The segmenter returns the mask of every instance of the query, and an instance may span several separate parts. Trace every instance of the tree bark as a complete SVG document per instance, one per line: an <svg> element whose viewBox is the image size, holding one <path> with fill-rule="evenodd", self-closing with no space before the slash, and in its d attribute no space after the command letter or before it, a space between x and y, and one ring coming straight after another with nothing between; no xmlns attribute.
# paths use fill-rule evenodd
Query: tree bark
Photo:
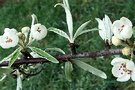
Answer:
<svg viewBox="0 0 135 90"><path fill-rule="evenodd" d="M83 58L91 58L103 56L110 55L118 55L122 54L122 49L107 49L109 50L104 50L93 52L85 52L72 55L71 54L67 54L54 56L57 60L62 61L66 61L68 59ZM44 58L30 58L26 59L17 59L12 66L20 65L24 64L35 63L43 63L50 62L50 61ZM4 61L4 62L0 64L0 66L8 66L9 61Z"/></svg>

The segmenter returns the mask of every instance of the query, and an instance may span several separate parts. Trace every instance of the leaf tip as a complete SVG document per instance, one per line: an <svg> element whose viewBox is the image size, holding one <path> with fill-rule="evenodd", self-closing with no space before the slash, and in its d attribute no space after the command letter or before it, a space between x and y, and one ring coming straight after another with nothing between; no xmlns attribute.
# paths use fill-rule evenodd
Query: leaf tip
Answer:
<svg viewBox="0 0 135 90"><path fill-rule="evenodd" d="M104 73L101 74L103 75L99 76L104 79L107 79L107 75Z"/></svg>

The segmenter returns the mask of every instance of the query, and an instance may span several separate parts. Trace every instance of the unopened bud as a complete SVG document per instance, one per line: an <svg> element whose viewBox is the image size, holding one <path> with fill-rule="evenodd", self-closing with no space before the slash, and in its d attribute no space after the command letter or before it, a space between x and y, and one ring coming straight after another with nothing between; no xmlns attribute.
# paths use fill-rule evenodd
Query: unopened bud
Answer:
<svg viewBox="0 0 135 90"><path fill-rule="evenodd" d="M121 44L121 40L118 38L114 36L112 38L112 43L116 46L120 45Z"/></svg>
<svg viewBox="0 0 135 90"><path fill-rule="evenodd" d="M130 53L130 48L125 47L125 48L122 49L122 51L123 55L129 55Z"/></svg>
<svg viewBox="0 0 135 90"><path fill-rule="evenodd" d="M22 35L21 31L20 33L19 31L17 34L18 37L21 37Z"/></svg>
<svg viewBox="0 0 135 90"><path fill-rule="evenodd" d="M28 34L30 29L29 27L23 27L21 31L22 31L23 34L27 37Z"/></svg>

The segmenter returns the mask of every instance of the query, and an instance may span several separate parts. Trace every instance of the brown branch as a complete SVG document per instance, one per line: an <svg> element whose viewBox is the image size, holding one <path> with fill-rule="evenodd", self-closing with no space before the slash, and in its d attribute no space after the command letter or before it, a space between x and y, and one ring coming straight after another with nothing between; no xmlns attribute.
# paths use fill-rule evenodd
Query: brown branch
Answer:
<svg viewBox="0 0 135 90"><path fill-rule="evenodd" d="M86 52L75 54L76 55L66 54L62 55L54 56L56 59L60 61L61 60L62 61L66 61L67 59L82 58L88 58L92 57L90 58L103 56L110 55L117 55L122 54L122 49L109 49L107 50L103 50L95 52ZM36 63L40 63L51 62L44 58L28 58L30 59L25 60L27 59L20 59L15 61L13 65L14 66L23 64ZM10 62L6 61L2 63L1 62L0 66L8 66L8 63Z"/></svg>

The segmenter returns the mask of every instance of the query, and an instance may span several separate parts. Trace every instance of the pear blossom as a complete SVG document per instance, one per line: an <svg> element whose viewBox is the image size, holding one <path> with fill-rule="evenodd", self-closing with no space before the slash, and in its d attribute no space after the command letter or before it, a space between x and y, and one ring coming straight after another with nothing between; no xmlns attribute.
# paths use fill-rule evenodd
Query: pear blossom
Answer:
<svg viewBox="0 0 135 90"><path fill-rule="evenodd" d="M135 66L133 61L126 59L124 59L120 57L117 57L113 59L111 63L112 66L113 64L112 73L116 78L117 76L117 81L124 82L129 80L130 78L131 77L134 82L135 80L135 76L134 78L135 74Z"/></svg>
<svg viewBox="0 0 135 90"><path fill-rule="evenodd" d="M121 20L117 20L113 22L112 29L113 32L116 37L123 40L131 38L131 37L133 33L133 31L132 26L133 26L131 21L127 18L126 17L122 17L122 18L119 19Z"/></svg>
<svg viewBox="0 0 135 90"><path fill-rule="evenodd" d="M104 20L102 20L98 18L95 19L98 21L98 28L102 30L99 30L99 35L100 35L102 39L106 41L106 40L110 41L108 42L110 45L111 41L111 38L113 34L111 29L112 25L112 22L111 22L109 17L106 15L105 14L105 18L102 19Z"/></svg>
<svg viewBox="0 0 135 90"><path fill-rule="evenodd" d="M0 45L1 47L6 49L11 47L15 47L18 43L19 42L19 38L16 33L18 32L13 28L14 29L5 28L4 33L1 37L0 35Z"/></svg>
<svg viewBox="0 0 135 90"><path fill-rule="evenodd" d="M37 40L40 40L44 38L47 34L47 30L45 26L38 23L39 24L32 25L31 30L31 37Z"/></svg>

